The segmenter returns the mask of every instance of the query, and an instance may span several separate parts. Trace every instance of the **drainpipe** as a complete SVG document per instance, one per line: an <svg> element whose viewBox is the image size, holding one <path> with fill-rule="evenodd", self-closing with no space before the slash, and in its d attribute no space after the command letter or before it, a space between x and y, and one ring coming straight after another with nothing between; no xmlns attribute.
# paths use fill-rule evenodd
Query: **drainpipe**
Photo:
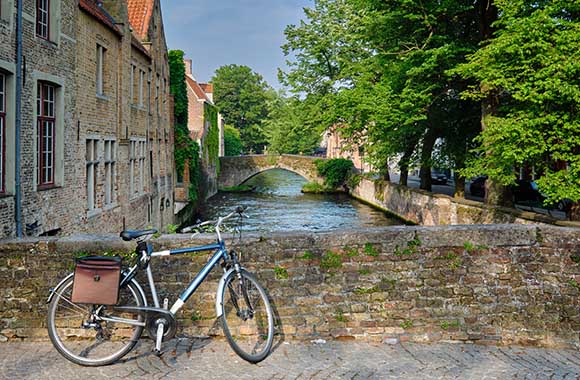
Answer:
<svg viewBox="0 0 580 380"><path fill-rule="evenodd" d="M22 204L21 193L21 137L21 126L22 76L22 64L23 60L22 47L22 15L23 9L22 0L17 0L17 9L16 32L17 37L16 52L16 83L15 90L16 94L15 105L15 211L16 233L18 239L23 237L21 202Z"/></svg>

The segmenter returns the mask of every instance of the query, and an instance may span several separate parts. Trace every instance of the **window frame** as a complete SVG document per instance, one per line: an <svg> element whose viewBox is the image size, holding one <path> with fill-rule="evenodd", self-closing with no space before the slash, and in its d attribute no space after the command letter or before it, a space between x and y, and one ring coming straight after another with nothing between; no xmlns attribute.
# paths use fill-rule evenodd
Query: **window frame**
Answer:
<svg viewBox="0 0 580 380"><path fill-rule="evenodd" d="M100 162L99 157L99 139L94 137L90 137L85 140L85 145L86 149L85 153L86 171L86 185L87 205L87 209L89 212L98 210L97 205L98 166ZM89 157L89 146L91 146L91 154Z"/></svg>
<svg viewBox="0 0 580 380"><path fill-rule="evenodd" d="M36 11L35 32L36 36L45 40L50 41L50 22L51 14L50 16L51 4L51 0L36 0ZM42 12L46 14L46 24L42 23L41 16ZM39 27L46 28L45 35L39 33ZM42 4L46 4L46 9L41 8Z"/></svg>
<svg viewBox="0 0 580 380"><path fill-rule="evenodd" d="M105 180L105 191L104 206L113 206L116 202L116 195L115 191L116 179L116 166L117 146L115 138L106 138L104 141L104 157L103 164L104 162Z"/></svg>
<svg viewBox="0 0 580 380"><path fill-rule="evenodd" d="M7 77L5 73L0 71L0 139L0 194L6 194L6 177L5 173L6 149L6 129L7 87Z"/></svg>
<svg viewBox="0 0 580 380"><path fill-rule="evenodd" d="M57 120L56 115L57 109L56 105L57 95L57 87L53 84L43 81L38 81L37 86L37 110L38 158L38 175L37 184L39 189L43 189L55 187L56 169L56 136ZM44 144L47 137L45 133L45 126L51 126L50 146L51 151L44 151ZM52 105L51 114L46 114L45 106L47 102ZM45 158L50 154L50 166L46 166ZM46 99L49 93L48 89L52 89L52 99ZM48 170L50 170L50 177L46 175Z"/></svg>
<svg viewBox="0 0 580 380"><path fill-rule="evenodd" d="M96 69L96 92L97 96L105 96L105 79L104 81L105 54L107 49L101 44L97 43Z"/></svg>

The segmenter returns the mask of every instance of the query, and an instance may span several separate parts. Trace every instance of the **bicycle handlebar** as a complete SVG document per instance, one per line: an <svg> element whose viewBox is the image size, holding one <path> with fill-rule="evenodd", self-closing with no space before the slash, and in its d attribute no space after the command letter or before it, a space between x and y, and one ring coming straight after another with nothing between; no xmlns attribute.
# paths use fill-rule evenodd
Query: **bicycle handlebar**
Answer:
<svg viewBox="0 0 580 380"><path fill-rule="evenodd" d="M241 217L247 208L248 207L242 206L237 206L236 209L224 217L219 217L218 220L211 220L196 224L192 226L186 227L181 230L182 233L187 233L197 228L204 227L202 226L215 224L216 230L217 235L219 240L221 240L221 236L219 228L225 221L230 219L238 213Z"/></svg>

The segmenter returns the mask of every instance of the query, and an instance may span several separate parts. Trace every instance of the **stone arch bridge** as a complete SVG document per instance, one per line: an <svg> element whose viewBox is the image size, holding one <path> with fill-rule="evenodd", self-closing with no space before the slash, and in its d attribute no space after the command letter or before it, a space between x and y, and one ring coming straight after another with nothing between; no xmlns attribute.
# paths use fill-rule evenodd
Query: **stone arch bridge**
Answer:
<svg viewBox="0 0 580 380"><path fill-rule="evenodd" d="M255 155L220 157L220 167L218 181L218 186L222 188L236 186L240 185L252 177L264 171L277 168L291 171L300 175L311 182L323 183L323 178L318 175L315 162L319 157L292 155Z"/></svg>

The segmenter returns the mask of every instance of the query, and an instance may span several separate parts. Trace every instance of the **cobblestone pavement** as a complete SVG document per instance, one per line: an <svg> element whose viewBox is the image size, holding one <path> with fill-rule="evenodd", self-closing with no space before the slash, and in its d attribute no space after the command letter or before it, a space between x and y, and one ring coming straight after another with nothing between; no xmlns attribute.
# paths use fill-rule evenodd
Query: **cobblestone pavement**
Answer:
<svg viewBox="0 0 580 380"><path fill-rule="evenodd" d="M96 368L86 368L75 365L60 357L49 343L0 343L0 380L29 379L189 379L335 379L402 379L409 380L450 379L475 380L498 379L580 379L580 352L572 350L556 350L515 347L499 347L457 344L400 344L394 345L345 342L331 342L320 344L291 342L279 344L271 356L258 365L251 365L238 358L224 341L195 338L177 338L165 344L166 352L160 359L151 353L152 341L142 340L135 350L120 362L111 366Z"/></svg>

